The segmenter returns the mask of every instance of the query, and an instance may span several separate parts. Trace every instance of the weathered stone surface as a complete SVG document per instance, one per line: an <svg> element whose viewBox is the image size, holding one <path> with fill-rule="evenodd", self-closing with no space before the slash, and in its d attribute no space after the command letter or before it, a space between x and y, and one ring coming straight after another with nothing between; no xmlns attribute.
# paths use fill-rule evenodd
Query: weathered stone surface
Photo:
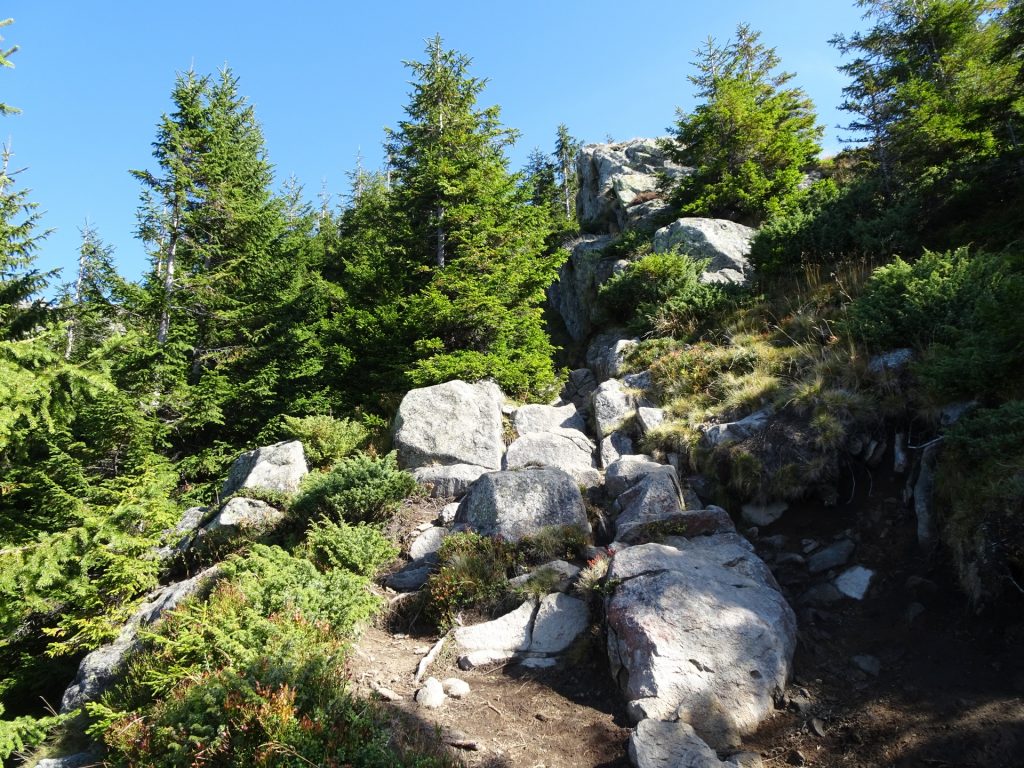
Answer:
<svg viewBox="0 0 1024 768"><path fill-rule="evenodd" d="M600 447L600 456L601 466L606 469L614 463L624 456L634 454L635 448L632 438L624 432L615 431L602 439Z"/></svg>
<svg viewBox="0 0 1024 768"><path fill-rule="evenodd" d="M630 217L629 208L643 194L654 194L658 191L659 173L675 177L684 173L688 170L675 164L669 159L656 138L639 138L627 141L584 146L577 157L577 171L581 186L576 201L578 218L583 231L616 233L624 229L632 218L635 222L651 215L651 211L638 211Z"/></svg>
<svg viewBox="0 0 1024 768"><path fill-rule="evenodd" d="M855 543L848 539L842 539L815 553L807 560L808 571L813 574L824 572L845 564L851 557L855 549Z"/></svg>
<svg viewBox="0 0 1024 768"><path fill-rule="evenodd" d="M459 505L458 502L452 502L443 507L438 517L438 520L442 526L450 526L454 521L457 510Z"/></svg>
<svg viewBox="0 0 1024 768"><path fill-rule="evenodd" d="M448 530L442 527L432 526L418 535L411 544L409 548L409 557L414 561L421 561L429 558L434 559L444 539L448 535Z"/></svg>
<svg viewBox="0 0 1024 768"><path fill-rule="evenodd" d="M473 666L511 658L517 654L528 651L531 645L533 624L537 609L537 602L530 600L525 602L513 611L493 621L457 628L454 633L454 639L457 647L473 660Z"/></svg>
<svg viewBox="0 0 1024 768"><path fill-rule="evenodd" d="M454 699L462 699L468 696L471 691L470 685L465 681L459 678L450 677L441 681L442 686L445 694Z"/></svg>
<svg viewBox="0 0 1024 768"><path fill-rule="evenodd" d="M548 290L548 303L561 317L571 338L578 343L584 341L592 332L595 319L595 308L599 287L614 274L618 259L602 257L601 251L611 243L611 237L605 236L584 235L569 245L570 256L559 270L559 278Z"/></svg>
<svg viewBox="0 0 1024 768"><path fill-rule="evenodd" d="M471 485L483 474L492 470L488 468L469 464L454 464L452 465L431 465L419 467L412 470L413 476L420 485L429 488L429 495L434 498L448 498L459 499L464 496Z"/></svg>
<svg viewBox="0 0 1024 768"><path fill-rule="evenodd" d="M634 485L651 472L660 471L663 465L655 461L649 456L642 454L629 454L621 456L614 462L607 466L605 476L605 489L609 496L614 499L618 497L629 488Z"/></svg>
<svg viewBox="0 0 1024 768"><path fill-rule="evenodd" d="M216 565L186 580L162 587L151 593L127 622L114 642L99 648L86 655L80 663L75 680L64 692L61 704L61 712L66 713L77 709L87 702L95 700L120 677L124 670L129 656L138 647L138 629L154 624L164 613L173 609L194 593L218 571Z"/></svg>
<svg viewBox="0 0 1024 768"><path fill-rule="evenodd" d="M771 410L765 409L756 412L738 421L711 425L705 429L703 439L711 447L740 441L762 432L767 426L772 414Z"/></svg>
<svg viewBox="0 0 1024 768"><path fill-rule="evenodd" d="M436 709L444 706L447 698L441 682L434 677L428 677L424 682L423 687L416 691L415 696L415 701L419 706L430 709Z"/></svg>
<svg viewBox="0 0 1024 768"><path fill-rule="evenodd" d="M191 544L209 510L207 507L191 507L184 511L181 519L175 527L168 531L164 539L168 543L154 551L154 557L158 560L166 560L176 555L187 551Z"/></svg>
<svg viewBox="0 0 1024 768"><path fill-rule="evenodd" d="M592 371L587 368L571 370L567 380L560 395L561 402L574 404L578 409L587 406L591 395L598 383Z"/></svg>
<svg viewBox="0 0 1024 768"><path fill-rule="evenodd" d="M880 354L871 358L868 364L868 372L875 375L890 374L896 374L900 373L907 368L913 358L913 350L909 348L899 348L886 353Z"/></svg>
<svg viewBox="0 0 1024 768"><path fill-rule="evenodd" d="M509 540L516 541L550 526L576 526L590 534L590 528L581 494L574 479L564 472L556 469L528 469L488 473L480 478L460 504L455 521L456 525L463 524L486 535L500 535Z"/></svg>
<svg viewBox="0 0 1024 768"><path fill-rule="evenodd" d="M640 434L645 435L652 430L664 423L667 417L665 412L662 408L643 407L637 408L637 422Z"/></svg>
<svg viewBox="0 0 1024 768"><path fill-rule="evenodd" d="M668 521L682 513L682 506L678 485L673 468L659 466L657 471L652 471L645 474L630 488L619 495L616 504L621 511L615 522L616 540L628 543L635 544L651 526Z"/></svg>
<svg viewBox="0 0 1024 768"><path fill-rule="evenodd" d="M562 560L554 560L536 567L529 573L518 576L509 580L509 586L515 588L526 586L531 580L540 579L551 582L551 589L566 594L570 589L581 571L579 567Z"/></svg>
<svg viewBox="0 0 1024 768"><path fill-rule="evenodd" d="M530 653L559 654L566 650L589 626L589 611L586 604L582 600L560 593L554 593L542 598L534 620L532 639L529 649Z"/></svg>
<svg viewBox="0 0 1024 768"><path fill-rule="evenodd" d="M670 220L674 213L672 205L665 200L656 198L637 204L631 204L626 209L626 216L625 229L647 232L652 232L667 220Z"/></svg>
<svg viewBox="0 0 1024 768"><path fill-rule="evenodd" d="M193 546L200 547L221 545L244 537L257 535L273 529L285 516L283 512L261 500L235 496L228 500L213 519L199 531Z"/></svg>
<svg viewBox="0 0 1024 768"><path fill-rule="evenodd" d="M866 596L874 576L874 571L858 565L848 569L838 576L833 583L838 590L844 595L855 600L861 600Z"/></svg>
<svg viewBox="0 0 1024 768"><path fill-rule="evenodd" d="M627 355L638 343L638 339L629 337L622 331L613 330L600 334L593 339L587 349L586 358L587 367L593 372L596 380L600 383L619 376Z"/></svg>
<svg viewBox="0 0 1024 768"><path fill-rule="evenodd" d="M622 377L622 381L625 386L630 389L638 390L642 392L648 392L654 388L652 373L648 370L638 372L626 374Z"/></svg>
<svg viewBox="0 0 1024 768"><path fill-rule="evenodd" d="M726 764L719 760L715 752L700 738L689 724L679 721L673 722L654 719L644 719L637 726L630 738L628 749L630 759L635 768L723 768Z"/></svg>
<svg viewBox="0 0 1024 768"><path fill-rule="evenodd" d="M562 406L555 406L531 404L525 405L517 409L513 422L516 432L520 437L533 433L543 433L558 432L565 430L583 433L586 429L586 422L582 415L578 412L576 406L570 403Z"/></svg>
<svg viewBox="0 0 1024 768"><path fill-rule="evenodd" d="M398 571L387 576L384 583L388 587L399 592L412 592L421 588L427 581L433 568L432 564L419 561L413 561Z"/></svg>
<svg viewBox="0 0 1024 768"><path fill-rule="evenodd" d="M511 470L529 467L547 467L561 470L572 476L575 481L585 487L593 487L600 483L600 474L595 466L594 455L596 445L581 431L570 429L561 429L556 432L531 432L515 440L508 448L504 461L505 468Z"/></svg>
<svg viewBox="0 0 1024 768"><path fill-rule="evenodd" d="M714 505L704 509L683 510L676 512L667 512L660 515L653 515L633 521L617 530L616 540L630 545L662 540L667 536L690 538L735 532L735 526L727 512L721 508Z"/></svg>
<svg viewBox="0 0 1024 768"><path fill-rule="evenodd" d="M611 583L620 582L606 604L609 655L613 673L626 697L633 718L673 719L678 715L715 749L733 746L736 736L751 733L773 708L773 696L785 688L796 639L796 620L765 564L754 554L748 542L734 533L688 539L668 538L665 545L651 544L629 547L615 554L609 572Z"/></svg>
<svg viewBox="0 0 1024 768"><path fill-rule="evenodd" d="M701 278L702 282L724 282L745 285L749 279L751 269L749 261L750 245L757 230L727 220L703 218L682 218L658 230L654 236L654 253L665 253L675 248L695 261L711 259Z"/></svg>
<svg viewBox="0 0 1024 768"><path fill-rule="evenodd" d="M394 422L394 440L400 466L404 468L415 468L435 464L449 465L467 464L494 469L499 469L504 449L501 408L504 398L498 386L489 382L469 383L457 380L429 387L411 390L403 399Z"/></svg>
<svg viewBox="0 0 1024 768"><path fill-rule="evenodd" d="M609 379L598 386L592 396L591 405L595 431L598 440L602 441L607 436L621 427L625 421L634 415L636 403L634 398L617 379Z"/></svg>
<svg viewBox="0 0 1024 768"><path fill-rule="evenodd" d="M308 472L301 441L286 441L244 453L234 461L222 488L221 496L226 497L243 488L252 488L290 493L297 491L300 483Z"/></svg>
<svg viewBox="0 0 1024 768"><path fill-rule="evenodd" d="M788 509L789 506L787 502L780 501L763 504L757 504L753 503L743 504L741 508L741 514L745 522L753 526L763 527L777 522Z"/></svg>
<svg viewBox="0 0 1024 768"><path fill-rule="evenodd" d="M99 758L97 754L90 752L81 752L69 756L54 758L47 758L35 763L35 768L86 768L89 766L97 766L102 765L103 761Z"/></svg>

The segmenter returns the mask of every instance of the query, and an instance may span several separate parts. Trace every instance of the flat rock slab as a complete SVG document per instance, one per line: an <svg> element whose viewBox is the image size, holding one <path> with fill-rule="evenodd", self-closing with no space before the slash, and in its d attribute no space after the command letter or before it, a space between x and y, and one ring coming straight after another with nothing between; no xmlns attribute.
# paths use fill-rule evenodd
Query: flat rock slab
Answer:
<svg viewBox="0 0 1024 768"><path fill-rule="evenodd" d="M524 435L513 442L508 448L504 461L504 468L512 470L530 467L543 467L559 469L572 476L577 483L586 487L594 487L600 483L600 474L595 465L594 456L596 446L582 431L563 428L555 432L532 432Z"/></svg>
<svg viewBox="0 0 1024 768"><path fill-rule="evenodd" d="M429 495L433 498L442 498L461 499L472 484L482 475L493 470L489 468L467 464L455 464L451 465L431 465L419 467L412 470L413 478L421 485L429 490Z"/></svg>
<svg viewBox="0 0 1024 768"><path fill-rule="evenodd" d="M558 469L526 469L488 473L482 476L473 486L458 508L455 525L464 525L485 535L499 535L510 541L517 541L551 526L575 526L590 535L590 528L583 500L576 482L571 476Z"/></svg>
<svg viewBox="0 0 1024 768"><path fill-rule="evenodd" d="M703 440L708 446L715 447L744 440L762 432L767 428L772 413L768 408L757 412L737 421L711 425L704 430Z"/></svg>
<svg viewBox="0 0 1024 768"><path fill-rule="evenodd" d="M525 405L517 409L513 421L517 434L521 437L531 433L558 432L563 429L573 430L582 433L586 431L586 422L583 416L577 410L576 406L570 403L562 406L556 406L532 404Z"/></svg>
<svg viewBox="0 0 1024 768"><path fill-rule="evenodd" d="M639 723L630 738L628 750L630 760L635 768L724 768L728 765L719 760L716 753L697 735L692 727L684 722L675 722L646 719Z"/></svg>
<svg viewBox="0 0 1024 768"><path fill-rule="evenodd" d="M740 736L752 733L774 708L774 695L785 688L796 643L796 621L792 610L782 596L767 566L754 554L749 543L734 533L689 539L669 538L666 544L647 544L625 548L614 556L608 578L617 587L606 602L609 656L612 672L626 698L631 716L637 721L647 718L688 721L702 738L717 750L735 746Z"/></svg>
<svg viewBox="0 0 1024 768"><path fill-rule="evenodd" d="M855 550L855 543L848 539L842 539L812 555L807 562L809 572L813 574L824 572L843 565L847 563Z"/></svg>
<svg viewBox="0 0 1024 768"><path fill-rule="evenodd" d="M235 460L222 487L221 496L226 497L244 488L250 488L292 493L297 491L301 481L308 472L301 441L285 441L244 453Z"/></svg>
<svg viewBox="0 0 1024 768"><path fill-rule="evenodd" d="M464 669L515 658L540 659L563 653L589 625L589 611L584 601L559 593L546 595L541 601L529 600L510 613L492 621L456 629L454 635L455 642L461 653L459 664Z"/></svg>
<svg viewBox="0 0 1024 768"><path fill-rule="evenodd" d="M468 464L493 469L500 468L504 447L502 420L503 395L497 385L487 382L471 383L455 380L443 384L412 390L405 395L395 417L393 435L401 468L415 468L433 464L449 465Z"/></svg>
<svg viewBox="0 0 1024 768"><path fill-rule="evenodd" d="M675 537L690 538L735 532L735 526L727 512L719 507L711 506L705 509L685 510L674 512L635 515L618 521L616 531L616 541L631 545L655 541L661 541L667 537Z"/></svg>
<svg viewBox="0 0 1024 768"><path fill-rule="evenodd" d="M448 533L448 529L436 526L432 526L418 535L411 544L409 548L409 557L414 561L421 561L427 558L434 559L444 539Z"/></svg>
<svg viewBox="0 0 1024 768"><path fill-rule="evenodd" d="M564 652L589 626L589 611L587 605L582 600L559 593L546 595L541 601L535 617L529 652L552 655Z"/></svg>
<svg viewBox="0 0 1024 768"><path fill-rule="evenodd" d="M638 455L623 455L607 466L605 476L605 490L610 497L615 499L646 476L667 466L654 461L650 456L640 454ZM622 433L613 433L617 435Z"/></svg>
<svg viewBox="0 0 1024 768"><path fill-rule="evenodd" d="M621 428L626 421L635 415L636 404L635 399L623 386L621 382L616 379L609 379L597 387L591 398L591 409L597 438L602 441L607 436Z"/></svg>
<svg viewBox="0 0 1024 768"><path fill-rule="evenodd" d="M869 589L875 572L862 566L853 566L845 571L836 578L833 583L841 594L855 600L863 600Z"/></svg>

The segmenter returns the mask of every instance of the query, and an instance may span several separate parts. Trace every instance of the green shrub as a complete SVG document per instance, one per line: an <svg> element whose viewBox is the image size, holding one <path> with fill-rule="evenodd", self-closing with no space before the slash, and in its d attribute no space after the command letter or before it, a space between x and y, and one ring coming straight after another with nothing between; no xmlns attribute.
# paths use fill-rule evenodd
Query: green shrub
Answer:
<svg viewBox="0 0 1024 768"><path fill-rule="evenodd" d="M426 583L427 615L440 629L446 629L452 625L459 611L472 607L483 609L493 606L506 592L508 571L515 562L515 548L503 539L486 537L472 532L450 534L444 539L438 553L439 567Z"/></svg>
<svg viewBox="0 0 1024 768"><path fill-rule="evenodd" d="M606 282L599 291L599 300L605 312L614 320L628 323L639 331L656 331L659 335L688 336L707 326L727 309L735 305L738 289L727 285L703 283L699 280L708 262L696 261L676 252L662 254L651 254L631 263L622 271Z"/></svg>
<svg viewBox="0 0 1024 768"><path fill-rule="evenodd" d="M948 434L936 471L936 501L942 539L952 552L961 584L976 606L997 603L1006 593L1014 594L1024 586L1024 402L1016 399L997 408L978 410L964 417Z"/></svg>
<svg viewBox="0 0 1024 768"><path fill-rule="evenodd" d="M369 431L361 423L348 419L339 419L326 415L316 415L300 418L285 415L282 420L282 436L302 441L306 458L312 467L322 468L331 466L364 445L369 436Z"/></svg>
<svg viewBox="0 0 1024 768"><path fill-rule="evenodd" d="M309 474L292 506L292 513L300 519L311 519L318 516L351 522L381 522L397 509L400 502L415 489L416 484L411 475L398 469L394 453L379 458L360 454L341 460L330 472Z"/></svg>
<svg viewBox="0 0 1024 768"><path fill-rule="evenodd" d="M377 528L364 524L350 525L342 521L335 522L327 519L319 519L312 524L308 532L305 547L311 561L322 569L341 568L366 577L373 577L381 567L396 558L400 551Z"/></svg>
<svg viewBox="0 0 1024 768"><path fill-rule="evenodd" d="M575 559L582 556L588 544L584 531L579 526L547 526L534 534L521 539L515 547L517 559L529 564L541 564L556 559Z"/></svg>

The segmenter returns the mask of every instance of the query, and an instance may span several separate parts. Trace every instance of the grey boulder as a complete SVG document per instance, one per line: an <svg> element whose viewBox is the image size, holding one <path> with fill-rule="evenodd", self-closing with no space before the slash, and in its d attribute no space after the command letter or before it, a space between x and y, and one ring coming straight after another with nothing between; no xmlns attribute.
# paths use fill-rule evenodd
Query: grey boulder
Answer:
<svg viewBox="0 0 1024 768"><path fill-rule="evenodd" d="M513 424L517 433L520 437L533 433L556 432L565 429L582 432L586 429L586 422L582 415L578 412L576 406L570 403L566 405L558 406L531 404L525 405L517 409L513 420Z"/></svg>
<svg viewBox="0 0 1024 768"><path fill-rule="evenodd" d="M448 498L459 499L464 496L470 486L483 474L492 470L481 466L460 463L451 465L429 465L415 468L411 471L417 483L428 489L429 495L434 498Z"/></svg>
<svg viewBox="0 0 1024 768"><path fill-rule="evenodd" d="M596 446L582 431L571 429L561 429L555 432L530 432L517 439L508 447L504 462L505 468L511 470L532 467L543 467L559 469L570 475L577 483L586 487L598 486L601 477L595 466L594 455Z"/></svg>
<svg viewBox="0 0 1024 768"><path fill-rule="evenodd" d="M598 386L591 397L591 407L595 430L598 440L603 441L605 437L616 431L620 430L626 422L634 416L636 411L636 401L633 395L616 379L609 379Z"/></svg>
<svg viewBox="0 0 1024 768"><path fill-rule="evenodd" d="M499 535L510 541L517 541L551 526L575 526L589 535L590 527L582 497L574 479L563 471L555 469L525 469L489 473L482 476L473 486L461 503L455 517L455 525L464 525L485 535Z"/></svg>
<svg viewBox="0 0 1024 768"><path fill-rule="evenodd" d="M700 738L689 724L679 721L665 721L653 719L643 719L637 726L630 738L628 748L629 756L634 768L726 768L730 765L719 760L716 753Z"/></svg>
<svg viewBox="0 0 1024 768"><path fill-rule="evenodd" d="M586 365L593 373L597 382L604 382L609 379L618 377L621 373L625 363L625 359L631 350L637 346L639 340L628 336L622 331L613 330L595 336L588 347L586 354Z"/></svg>
<svg viewBox="0 0 1024 768"><path fill-rule="evenodd" d="M249 488L290 493L296 492L302 480L308 473L302 442L293 440L255 449L239 456L232 465L221 491L221 496L226 497L244 488Z"/></svg>
<svg viewBox="0 0 1024 768"><path fill-rule="evenodd" d="M448 465L467 464L493 469L499 469L504 448L502 421L503 395L497 385L489 382L470 383L457 380L433 386L412 390L405 395L395 417L393 436L401 468L416 468L434 464Z"/></svg>
<svg viewBox="0 0 1024 768"><path fill-rule="evenodd" d="M702 282L717 283L731 283L745 285L749 280L751 269L749 258L751 243L757 230L728 220L704 218L682 218L658 230L654 236L654 253L665 253L674 249L696 261L711 260L701 278Z"/></svg>

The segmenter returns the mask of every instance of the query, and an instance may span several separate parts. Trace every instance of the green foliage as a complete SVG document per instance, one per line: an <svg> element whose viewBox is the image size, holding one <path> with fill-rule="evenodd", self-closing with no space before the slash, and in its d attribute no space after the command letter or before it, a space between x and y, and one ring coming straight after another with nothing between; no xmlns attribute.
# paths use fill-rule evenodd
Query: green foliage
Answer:
<svg viewBox="0 0 1024 768"><path fill-rule="evenodd" d="M367 577L373 577L382 567L396 558L400 551L375 527L364 524L350 525L343 521L336 522L326 519L319 519L310 526L304 546L310 560L322 569L342 569Z"/></svg>
<svg viewBox="0 0 1024 768"><path fill-rule="evenodd" d="M318 516L350 522L380 522L397 509L400 502L414 490L416 485L411 475L398 469L395 454L390 454L381 458L358 454L338 462L329 472L311 473L304 481L299 493L292 506L292 514L301 519L311 519Z"/></svg>
<svg viewBox="0 0 1024 768"><path fill-rule="evenodd" d="M774 50L759 43L760 34L741 24L734 39L722 47L710 39L698 53L698 74L689 78L697 88L697 96L706 100L690 114L678 111L678 121L672 131L675 140L667 146L673 159L696 170L679 180L673 198L684 214L714 216L755 223L793 208L805 169L819 153L822 128L817 125L813 106L803 90L785 85L794 77L791 73L775 73L780 61Z"/></svg>
<svg viewBox="0 0 1024 768"><path fill-rule="evenodd" d="M0 719L0 761L5 761L16 753L24 753L43 742L51 730L65 720L67 717L57 716L38 718L24 716L8 720ZM4 715L4 708L0 704L0 716Z"/></svg>
<svg viewBox="0 0 1024 768"><path fill-rule="evenodd" d="M1014 309L1024 298L1024 260L1018 252L972 254L965 248L945 253L925 252L913 265L900 259L875 271L861 296L850 307L849 331L876 350L912 343L927 348L922 364L918 367L919 376L936 396L948 398L990 395L1004 398L1019 396L1024 362L1024 322Z"/></svg>
<svg viewBox="0 0 1024 768"><path fill-rule="evenodd" d="M565 559L570 560L582 557L588 543L584 532L579 526L548 526L532 535L524 537L517 543L515 549L517 559L529 564L542 564L555 559Z"/></svg>
<svg viewBox="0 0 1024 768"><path fill-rule="evenodd" d="M653 331L662 336L686 337L713 324L718 316L735 303L736 290L729 286L702 282L700 278L706 266L707 261L696 261L676 252L663 254L649 254L632 263L601 286L598 296L606 312L617 321L633 323L640 332Z"/></svg>
<svg viewBox="0 0 1024 768"><path fill-rule="evenodd" d="M317 415L300 418L288 416L283 417L282 433L285 437L302 441L306 458L310 465L316 468L330 467L364 445L369 431L361 424L348 418L340 419L325 415Z"/></svg>
<svg viewBox="0 0 1024 768"><path fill-rule="evenodd" d="M961 584L976 606L996 605L1008 594L1015 594L1024 582L1024 401L1014 400L995 408L978 410L965 416L948 434L936 470L936 502L942 538L953 554Z"/></svg>
<svg viewBox="0 0 1024 768"><path fill-rule="evenodd" d="M442 629L450 628L461 611L471 608L487 610L495 605L507 590L507 575L515 560L515 548L509 543L499 538L486 537L472 532L458 532L445 537L438 552L438 570L429 577L425 587L428 617Z"/></svg>

